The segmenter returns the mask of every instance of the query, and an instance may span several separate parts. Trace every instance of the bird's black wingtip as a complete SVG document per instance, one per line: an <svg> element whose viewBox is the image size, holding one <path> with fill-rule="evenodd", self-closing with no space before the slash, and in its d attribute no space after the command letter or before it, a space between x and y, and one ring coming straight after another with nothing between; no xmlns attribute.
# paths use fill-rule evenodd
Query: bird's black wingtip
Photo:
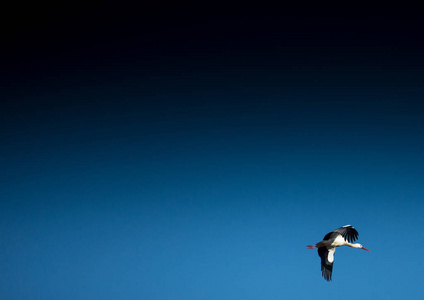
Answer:
<svg viewBox="0 0 424 300"><path fill-rule="evenodd" d="M323 273L322 275L323 277L326 281L331 282L332 281L332 277L331 274L328 274L324 272Z"/></svg>

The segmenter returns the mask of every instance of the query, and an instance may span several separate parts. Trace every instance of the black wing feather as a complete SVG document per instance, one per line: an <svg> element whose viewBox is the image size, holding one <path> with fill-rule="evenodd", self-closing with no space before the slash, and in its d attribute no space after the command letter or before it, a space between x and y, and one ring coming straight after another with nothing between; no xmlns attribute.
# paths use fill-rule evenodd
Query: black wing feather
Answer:
<svg viewBox="0 0 424 300"><path fill-rule="evenodd" d="M328 257L329 249L326 247L321 247L319 248L318 249L318 255L320 256L321 260L321 267L322 275L326 281L331 281L332 279L333 262L328 261ZM333 248L329 251L335 251L335 248ZM334 252L333 254L333 259L334 257Z"/></svg>
<svg viewBox="0 0 424 300"><path fill-rule="evenodd" d="M350 225L346 225L346 226L341 227L331 232L326 235L325 236L323 240L327 240L331 238L334 233L342 235L343 238L349 242L352 242L358 239L359 234L358 233L354 227Z"/></svg>

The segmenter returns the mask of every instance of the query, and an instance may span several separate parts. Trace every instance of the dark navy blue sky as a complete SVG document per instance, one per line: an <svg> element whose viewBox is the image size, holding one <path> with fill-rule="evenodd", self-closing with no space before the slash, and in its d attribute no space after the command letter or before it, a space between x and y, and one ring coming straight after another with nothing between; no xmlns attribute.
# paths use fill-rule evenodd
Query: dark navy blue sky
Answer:
<svg viewBox="0 0 424 300"><path fill-rule="evenodd" d="M328 292L344 294L345 298L422 298L421 283L424 198L424 133L423 46L419 15L403 10L372 10L346 9L336 13L287 7L244 7L239 9L197 8L194 14L185 7L152 8L142 12L92 6L80 11L64 6L39 18L29 13L15 14L16 25L5 35L1 71L1 139L0 268L0 293L4 299L306 299L328 299ZM332 283L327 283L321 278L318 254L304 246L319 241L328 231L350 223L359 230L359 242L373 252L337 248Z"/></svg>

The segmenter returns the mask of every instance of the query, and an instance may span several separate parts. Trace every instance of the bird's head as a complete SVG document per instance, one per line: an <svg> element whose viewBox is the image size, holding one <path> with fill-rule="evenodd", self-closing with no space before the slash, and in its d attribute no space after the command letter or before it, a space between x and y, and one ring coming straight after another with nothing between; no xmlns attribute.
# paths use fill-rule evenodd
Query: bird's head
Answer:
<svg viewBox="0 0 424 300"><path fill-rule="evenodd" d="M357 248L365 250L370 252L371 251L360 244L355 244L355 248Z"/></svg>

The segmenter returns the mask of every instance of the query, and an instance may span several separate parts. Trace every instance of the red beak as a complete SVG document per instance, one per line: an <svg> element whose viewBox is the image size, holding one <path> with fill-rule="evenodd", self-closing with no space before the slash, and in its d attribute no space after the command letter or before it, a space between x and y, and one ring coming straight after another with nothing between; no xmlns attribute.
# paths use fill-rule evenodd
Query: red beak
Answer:
<svg viewBox="0 0 424 300"><path fill-rule="evenodd" d="M362 249L370 252L370 250L364 247L362 247Z"/></svg>

